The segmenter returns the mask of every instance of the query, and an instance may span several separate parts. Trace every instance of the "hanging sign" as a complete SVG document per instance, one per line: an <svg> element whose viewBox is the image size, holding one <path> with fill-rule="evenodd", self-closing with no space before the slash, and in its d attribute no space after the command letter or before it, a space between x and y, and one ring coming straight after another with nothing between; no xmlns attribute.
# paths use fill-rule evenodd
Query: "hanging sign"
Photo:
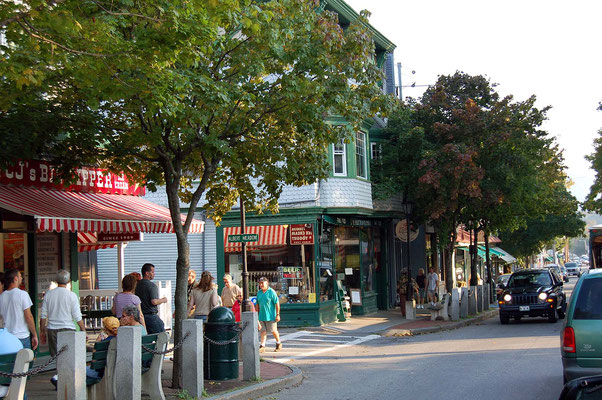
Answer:
<svg viewBox="0 0 602 400"><path fill-rule="evenodd" d="M395 229L396 237L402 241L407 243L407 219L403 219L397 223ZM410 242L415 240L418 236L418 229L415 228L413 224L410 224Z"/></svg>
<svg viewBox="0 0 602 400"><path fill-rule="evenodd" d="M139 241L143 241L143 233L139 232L127 233L108 233L98 232L98 242L120 242Z"/></svg>
<svg viewBox="0 0 602 400"><path fill-rule="evenodd" d="M290 245L314 245L314 237L313 224L292 224L290 231Z"/></svg>

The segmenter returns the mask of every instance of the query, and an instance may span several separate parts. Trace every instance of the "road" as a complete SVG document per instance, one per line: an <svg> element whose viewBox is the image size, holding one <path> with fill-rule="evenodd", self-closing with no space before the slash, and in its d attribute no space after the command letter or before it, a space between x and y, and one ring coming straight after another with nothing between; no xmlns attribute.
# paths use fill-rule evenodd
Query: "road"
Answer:
<svg viewBox="0 0 602 400"><path fill-rule="evenodd" d="M562 369L559 350L561 321L553 324L544 319L527 318L518 323L513 321L508 325L501 325L496 317L477 324L455 330L412 337L371 338L350 346L343 346L334 343L329 351L316 352L312 348L304 352L296 352L294 356L282 354L284 360L302 369L305 379L300 386L267 396L263 399L326 399L330 400L363 399L513 399L557 399L562 387ZM565 292L569 295L577 279L572 277L570 283L565 283Z"/></svg>

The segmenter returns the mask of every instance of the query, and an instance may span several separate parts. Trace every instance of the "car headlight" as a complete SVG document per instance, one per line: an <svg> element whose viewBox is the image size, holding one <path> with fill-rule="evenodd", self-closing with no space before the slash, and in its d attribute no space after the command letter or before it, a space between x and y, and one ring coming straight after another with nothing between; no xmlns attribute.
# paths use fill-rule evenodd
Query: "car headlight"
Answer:
<svg viewBox="0 0 602 400"><path fill-rule="evenodd" d="M540 293L538 297L539 297L539 299L543 301L546 300L547 296L548 297L547 293L541 292L543 293Z"/></svg>
<svg viewBox="0 0 602 400"><path fill-rule="evenodd" d="M510 302L512 298L512 296L510 294L506 294L507 295L504 295L503 299L505 300L503 301Z"/></svg>

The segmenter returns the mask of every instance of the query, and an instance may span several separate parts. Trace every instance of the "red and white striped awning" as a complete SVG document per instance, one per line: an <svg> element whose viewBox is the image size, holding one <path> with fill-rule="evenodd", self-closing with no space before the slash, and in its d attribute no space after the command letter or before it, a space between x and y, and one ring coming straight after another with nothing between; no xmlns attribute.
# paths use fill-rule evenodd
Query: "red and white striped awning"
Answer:
<svg viewBox="0 0 602 400"><path fill-rule="evenodd" d="M125 233L137 232L154 233L173 233L170 210L137 196L94 193L72 192L26 187L19 187L0 185L0 208L19 214L33 216L36 221L38 231L51 231ZM189 233L202 233L204 229L204 221L193 220L190 227ZM186 220L184 214L181 219Z"/></svg>
<svg viewBox="0 0 602 400"><path fill-rule="evenodd" d="M258 241L254 242L248 242L247 245L250 248L254 248L268 246L281 246L287 244L287 233L288 225L267 225L262 226L247 226L245 230L245 234L258 234ZM237 252L242 251L242 243L238 242L228 242L228 236L241 233L241 227L225 227L223 231L224 233L224 252Z"/></svg>
<svg viewBox="0 0 602 400"><path fill-rule="evenodd" d="M94 251L95 250L117 247L118 243L117 242L107 243L98 244L98 237L97 233L93 232L77 232L78 246L78 252Z"/></svg>

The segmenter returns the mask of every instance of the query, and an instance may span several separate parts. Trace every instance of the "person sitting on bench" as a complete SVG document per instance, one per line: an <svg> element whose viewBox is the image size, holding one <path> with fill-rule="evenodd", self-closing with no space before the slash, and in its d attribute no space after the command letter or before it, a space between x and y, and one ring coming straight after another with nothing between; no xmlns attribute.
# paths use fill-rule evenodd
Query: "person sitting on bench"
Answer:
<svg viewBox="0 0 602 400"><path fill-rule="evenodd" d="M117 318L110 316L102 319L103 325L103 331L99 335L96 340L96 342L100 342L109 341L116 337L119 326L120 326L119 321ZM90 368L88 365L86 368L86 377L95 379L102 378L105 370L97 370Z"/></svg>

